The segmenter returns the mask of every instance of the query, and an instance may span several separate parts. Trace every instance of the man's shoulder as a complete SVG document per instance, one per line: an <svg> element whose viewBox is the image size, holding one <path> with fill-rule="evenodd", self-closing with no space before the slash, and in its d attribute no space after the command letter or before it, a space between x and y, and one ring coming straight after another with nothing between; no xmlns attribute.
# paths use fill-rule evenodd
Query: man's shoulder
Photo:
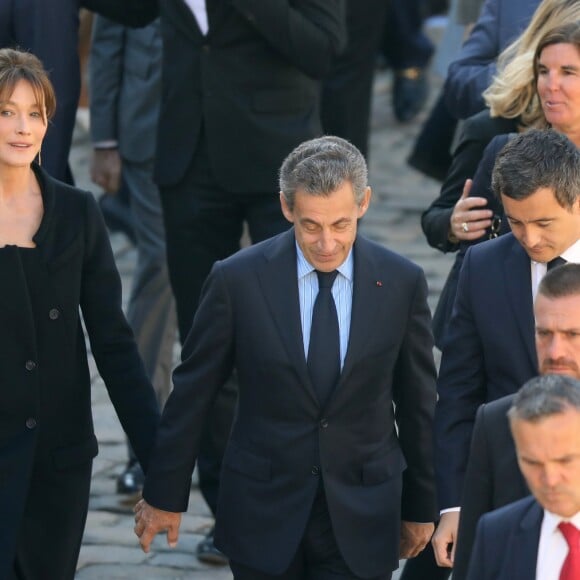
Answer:
<svg viewBox="0 0 580 580"><path fill-rule="evenodd" d="M382 267L391 267L396 266L411 272L416 272L421 271L420 266L404 256L393 251L381 244L362 235L358 234L356 239L355 246L356 251L375 261Z"/></svg>
<svg viewBox="0 0 580 580"><path fill-rule="evenodd" d="M494 264L498 264L498 257L507 255L506 253L514 249L525 254L525 252L512 233L507 233L495 239L482 242L470 247L467 251L466 258L472 261L485 262L490 262Z"/></svg>
<svg viewBox="0 0 580 580"><path fill-rule="evenodd" d="M543 510L532 495L526 497L487 513L481 517L481 526L490 529L504 530L518 525L529 516L539 515Z"/></svg>
<svg viewBox="0 0 580 580"><path fill-rule="evenodd" d="M483 411L486 416L486 420L493 419L497 417L501 417L506 418L507 411L511 408L512 402L513 402L514 394L511 394L506 396L487 403L483 407Z"/></svg>

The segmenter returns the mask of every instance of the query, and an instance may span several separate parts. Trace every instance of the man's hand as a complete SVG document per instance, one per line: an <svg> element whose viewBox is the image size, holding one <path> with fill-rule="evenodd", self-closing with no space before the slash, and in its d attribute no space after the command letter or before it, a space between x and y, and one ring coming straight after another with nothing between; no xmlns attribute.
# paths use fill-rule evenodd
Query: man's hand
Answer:
<svg viewBox="0 0 580 580"><path fill-rule="evenodd" d="M432 539L432 544L435 556L438 566L443 567L453 567L457 538L460 510L443 513L441 517L438 527Z"/></svg>
<svg viewBox="0 0 580 580"><path fill-rule="evenodd" d="M420 523L401 521L401 532L399 554L401 559L413 558L419 554L425 547L431 538L434 530L434 523Z"/></svg>
<svg viewBox="0 0 580 580"><path fill-rule="evenodd" d="M178 540L179 528L181 521L181 513L170 512L158 509L150 505L142 498L136 505L134 509L136 523L134 529L135 533L139 538L140 545L145 553L149 552L151 543L156 534L163 531L167 531L167 539L168 545L172 548L176 547Z"/></svg>
<svg viewBox="0 0 580 580"><path fill-rule="evenodd" d="M100 186L108 193L117 193L120 187L121 165L121 158L118 149L95 149L93 152L90 165L90 170L91 180L96 184Z"/></svg>

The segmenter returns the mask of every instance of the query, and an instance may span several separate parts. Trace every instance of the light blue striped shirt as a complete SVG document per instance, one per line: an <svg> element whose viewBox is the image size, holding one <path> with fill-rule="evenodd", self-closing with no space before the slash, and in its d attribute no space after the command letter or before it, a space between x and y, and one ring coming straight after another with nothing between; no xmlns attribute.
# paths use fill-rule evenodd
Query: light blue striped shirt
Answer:
<svg viewBox="0 0 580 580"><path fill-rule="evenodd" d="M351 319L353 290L353 258L352 247L346 259L337 269L339 273L334 281L332 292L337 311L340 336L340 346L341 368L343 367L348 345ZM297 243L297 264L298 284L302 331L304 346L305 358L307 358L309 345L314 303L318 292L318 278L314 268L306 259Z"/></svg>

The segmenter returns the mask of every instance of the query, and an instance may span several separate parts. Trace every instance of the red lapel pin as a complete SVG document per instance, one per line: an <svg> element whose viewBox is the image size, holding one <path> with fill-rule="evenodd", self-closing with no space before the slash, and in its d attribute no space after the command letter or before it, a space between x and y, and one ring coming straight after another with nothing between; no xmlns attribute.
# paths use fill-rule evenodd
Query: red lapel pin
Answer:
<svg viewBox="0 0 580 580"><path fill-rule="evenodd" d="M382 281L378 280L376 282L376 286L378 287L382 287L383 285Z"/></svg>

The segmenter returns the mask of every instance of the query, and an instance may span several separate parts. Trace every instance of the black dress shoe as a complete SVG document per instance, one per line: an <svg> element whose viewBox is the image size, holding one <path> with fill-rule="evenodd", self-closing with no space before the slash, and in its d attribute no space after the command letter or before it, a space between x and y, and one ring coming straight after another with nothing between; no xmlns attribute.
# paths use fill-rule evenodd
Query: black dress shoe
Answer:
<svg viewBox="0 0 580 580"><path fill-rule="evenodd" d="M117 478L117 493L122 494L136 494L142 492L145 477L142 469L138 462L130 462L122 474Z"/></svg>
<svg viewBox="0 0 580 580"><path fill-rule="evenodd" d="M228 565L228 557L215 547L214 540L214 528L213 526L203 539L200 541L197 547L196 552L197 558L202 562L215 565Z"/></svg>
<svg viewBox="0 0 580 580"><path fill-rule="evenodd" d="M428 85L427 76L425 70L417 67L412 67L395 71L395 76L393 88L393 108L396 119L401 122L408 122L415 118L425 105L428 95Z"/></svg>

